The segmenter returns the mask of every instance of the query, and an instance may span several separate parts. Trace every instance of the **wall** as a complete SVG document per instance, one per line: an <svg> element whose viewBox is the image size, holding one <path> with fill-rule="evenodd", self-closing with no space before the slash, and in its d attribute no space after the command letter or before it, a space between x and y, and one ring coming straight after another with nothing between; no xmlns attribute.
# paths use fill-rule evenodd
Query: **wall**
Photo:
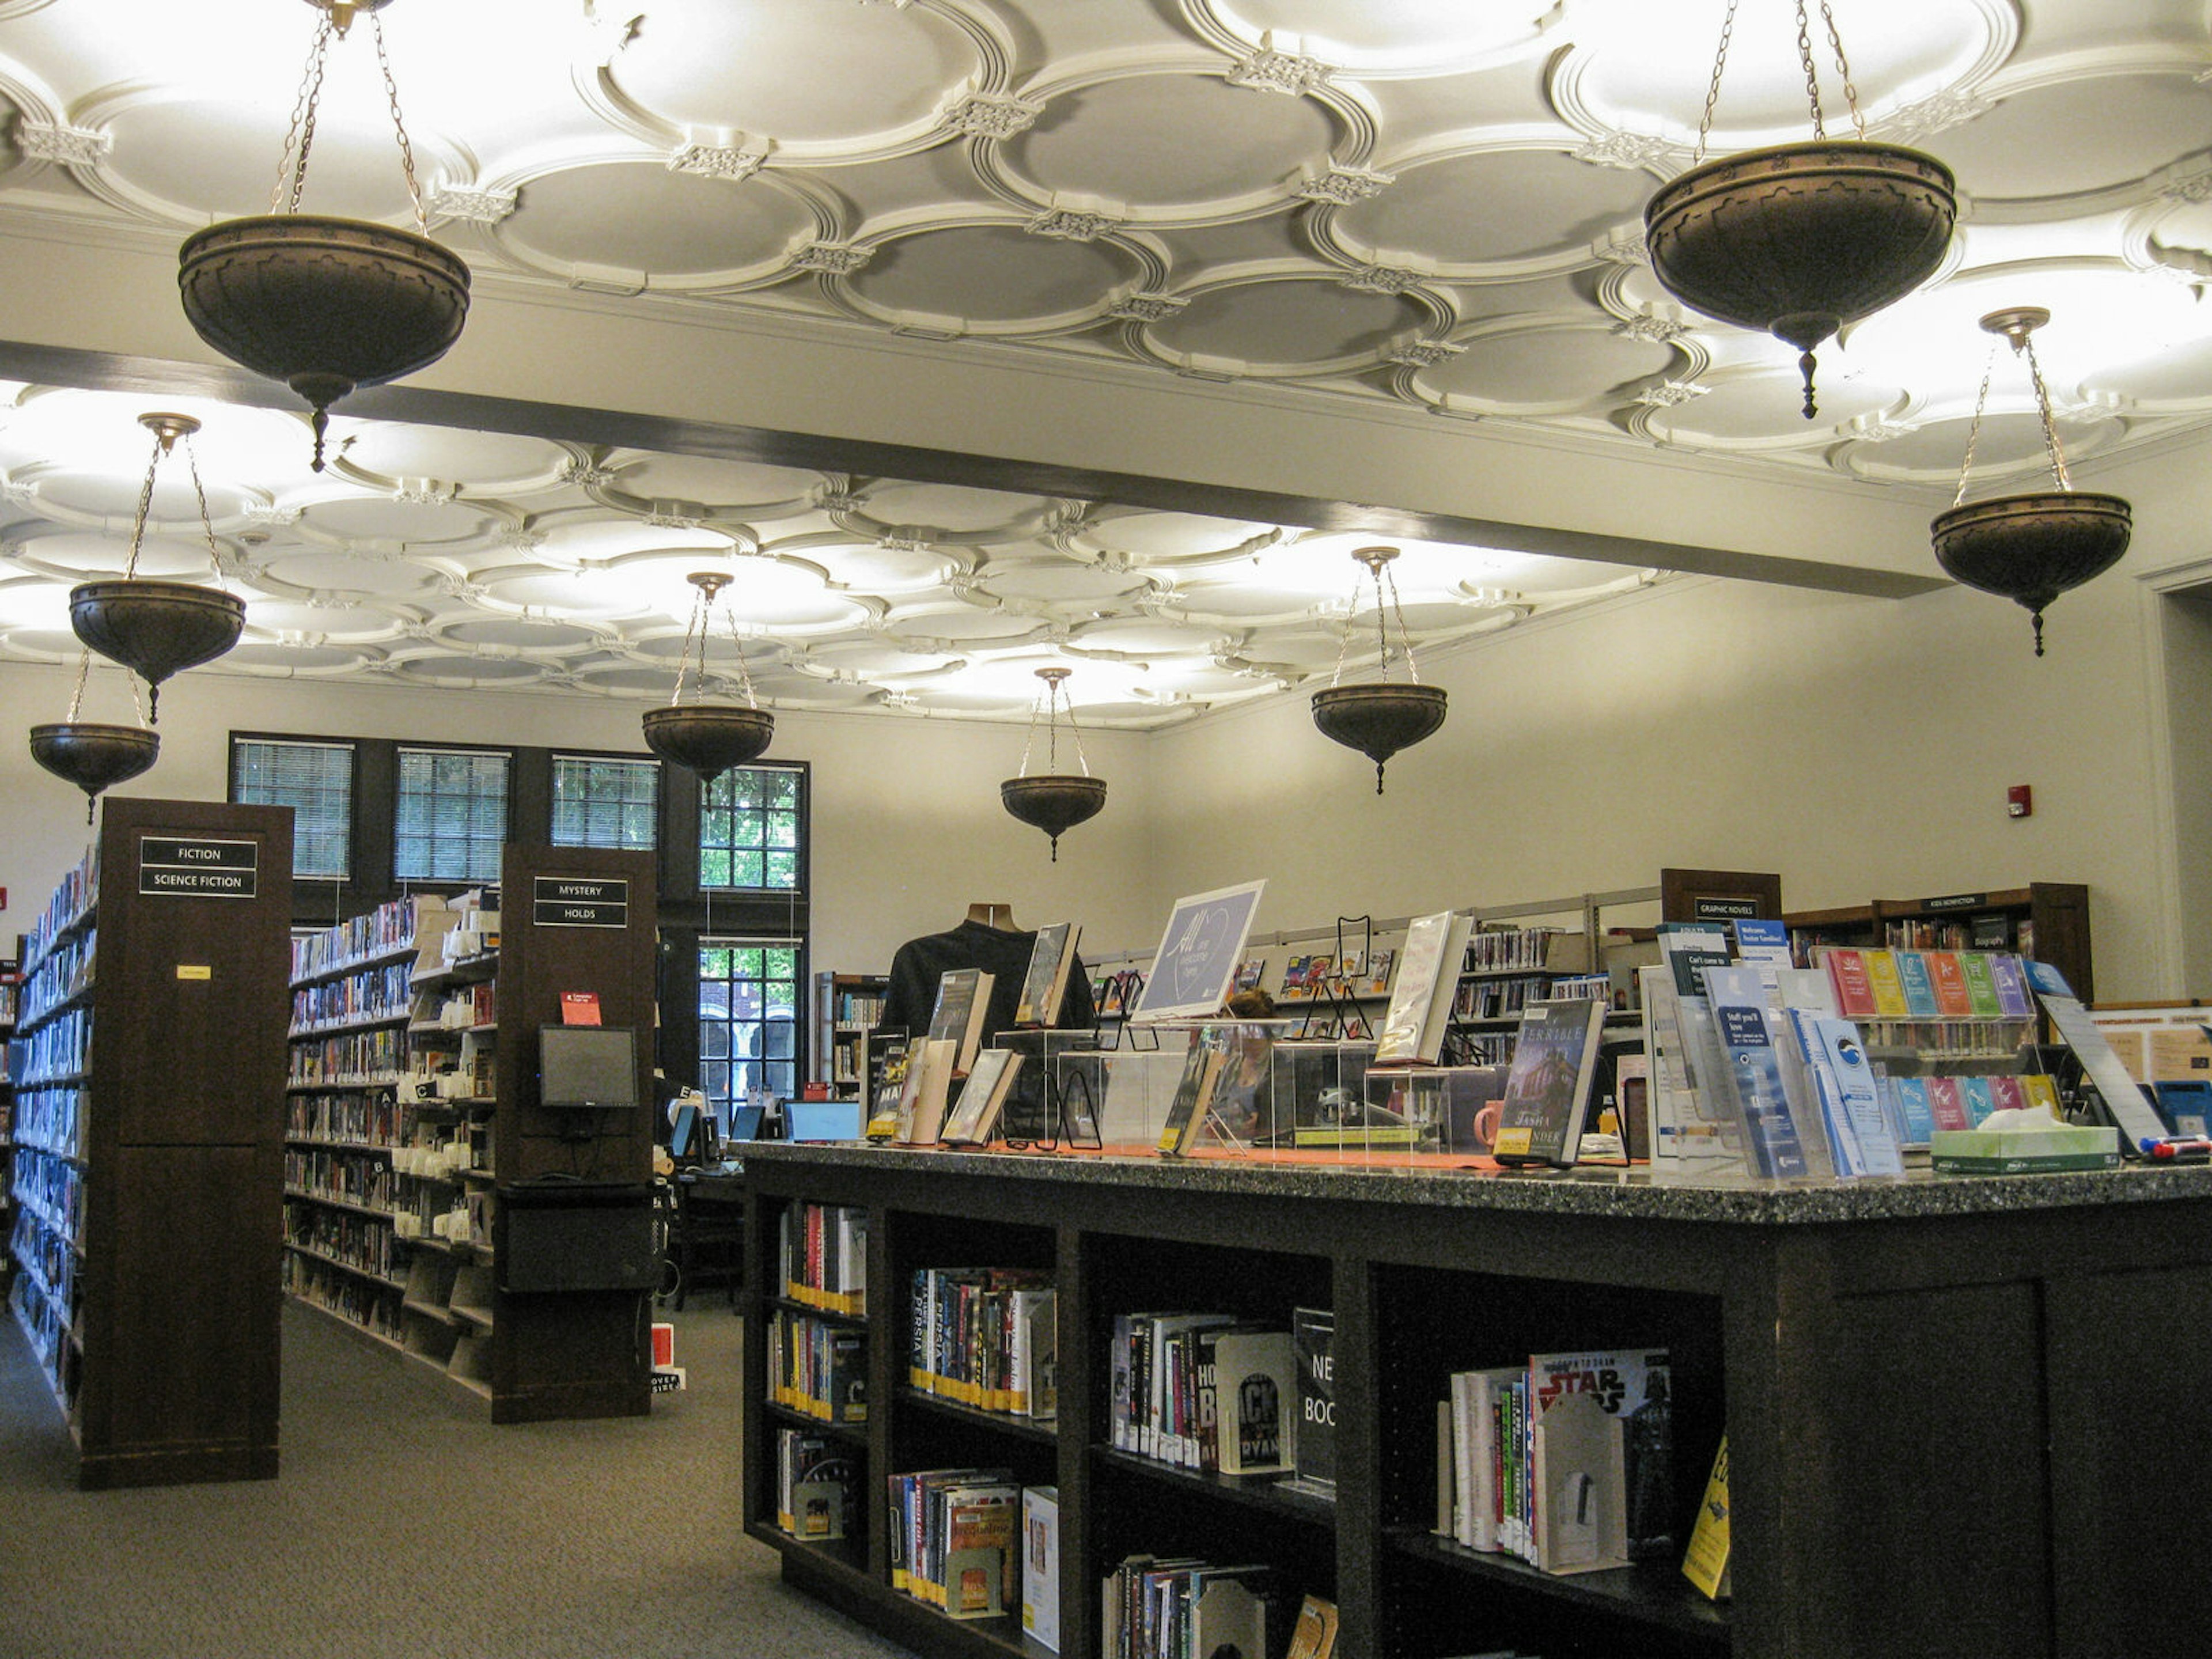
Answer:
<svg viewBox="0 0 2212 1659"><path fill-rule="evenodd" d="M2160 996L2170 979L2156 868L2142 592L2113 577L2063 599L2051 615L2050 656L2033 657L2027 614L2006 602L1960 589L1907 601L1873 600L1702 579L1684 579L1429 660L1423 674L1450 691L1450 716L1438 734L1392 762L1381 799L1364 758L1318 736L1303 696L1223 715L1156 739L1160 892L1189 892L1265 875L1261 930L1327 924L1338 912L1390 915L1652 884L1662 865L1780 871L1786 907L1810 908L2060 880L2090 884L2100 999ZM2021 823L2005 817L2005 787L2032 783L2036 815Z"/></svg>
<svg viewBox="0 0 2212 1659"><path fill-rule="evenodd" d="M812 763L814 958L817 967L879 971L902 939L956 924L971 901L1008 902L1026 926L1077 917L1091 933L1117 937L1158 926L1141 881L1149 851L1148 757L1142 740L1126 734L1085 732L1085 753L1112 790L1105 811L1063 839L1060 863L1049 863L1044 836L1010 818L999 805L998 783L1017 769L1024 732L1009 725L781 712L772 757ZM154 770L123 787L123 793L220 800L227 792L228 735L233 729L554 745L641 753L636 721L645 704L560 696L258 680L198 670L171 681L162 694L162 757ZM20 734L0 748L0 883L10 905L0 925L8 939L28 928L60 873L81 855L86 839L82 795L35 766ZM66 713L70 671L0 664L0 695L23 729ZM118 671L98 671L83 714L92 720L126 719Z"/></svg>

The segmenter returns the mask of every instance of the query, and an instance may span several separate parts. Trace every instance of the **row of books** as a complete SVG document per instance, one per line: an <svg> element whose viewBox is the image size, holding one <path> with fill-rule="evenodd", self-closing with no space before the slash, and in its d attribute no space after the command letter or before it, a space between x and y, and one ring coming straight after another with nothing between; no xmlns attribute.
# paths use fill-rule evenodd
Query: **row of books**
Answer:
<svg viewBox="0 0 2212 1659"><path fill-rule="evenodd" d="M98 841L94 840L77 863L60 878L41 914L27 933L21 961L25 973L33 972L43 963L59 935L76 924L93 901L98 887Z"/></svg>
<svg viewBox="0 0 2212 1659"><path fill-rule="evenodd" d="M1672 1553L1674 1504L1670 1374L1665 1350L1626 1350L1532 1355L1525 1364L1455 1373L1438 1406L1437 1532L1473 1550L1515 1555L1547 1572L1565 1574L1619 1566Z"/></svg>
<svg viewBox="0 0 2212 1659"><path fill-rule="evenodd" d="M283 1291L316 1305L386 1340L397 1343L404 1340L403 1292L398 1287L380 1284L294 1252L285 1252L280 1283Z"/></svg>
<svg viewBox="0 0 2212 1659"><path fill-rule="evenodd" d="M1560 928L1537 927L1512 929L1486 928L1472 932L1465 946L1462 972L1478 973L1541 969L1549 965L1551 941L1565 933Z"/></svg>
<svg viewBox="0 0 2212 1659"><path fill-rule="evenodd" d="M11 1072L17 1088L27 1088L82 1076L89 1070L93 1023L88 1010L80 1007L70 1009L9 1044Z"/></svg>
<svg viewBox="0 0 2212 1659"><path fill-rule="evenodd" d="M98 929L94 927L66 941L45 958L40 966L18 984L11 979L5 993L15 1006L0 1018L9 1023L32 1024L63 1003L90 988L96 970Z"/></svg>
<svg viewBox="0 0 2212 1659"><path fill-rule="evenodd" d="M295 981L335 969L349 963L394 951L414 942L416 925L416 899L404 896L337 926L291 941L291 978Z"/></svg>
<svg viewBox="0 0 2212 1659"><path fill-rule="evenodd" d="M1103 1579L1101 1593L1101 1651L1106 1659L1205 1659L1224 1653L1258 1656L1294 1651L1286 1591L1280 1571L1267 1564L1218 1565L1194 1557L1162 1558L1139 1554L1126 1558Z"/></svg>
<svg viewBox="0 0 2212 1659"><path fill-rule="evenodd" d="M1112 1447L1178 1467L1229 1474L1280 1474L1294 1468L1300 1388L1290 1330L1220 1313L1168 1312L1120 1315L1114 1320L1109 1358L1108 1436Z"/></svg>
<svg viewBox="0 0 2212 1659"><path fill-rule="evenodd" d="M397 1018L409 1012L412 994L408 965L398 963L296 988L292 998L291 1030L295 1036L324 1026L372 1018Z"/></svg>
<svg viewBox="0 0 2212 1659"><path fill-rule="evenodd" d="M89 1091L79 1085L26 1089L16 1095L14 1103L13 1135L17 1146L34 1148L70 1159L81 1156Z"/></svg>
<svg viewBox="0 0 2212 1659"><path fill-rule="evenodd" d="M288 1084L292 1086L385 1082L394 1079L405 1061L404 1034L394 1027L348 1032L315 1042L295 1042L289 1050Z"/></svg>
<svg viewBox="0 0 2212 1659"><path fill-rule="evenodd" d="M1278 1000L1290 1002L1310 1001L1321 996L1325 988L1340 996L1377 998L1388 995L1397 951L1383 948L1371 951L1351 951L1340 957L1332 954L1295 955L1287 959Z"/></svg>
<svg viewBox="0 0 2212 1659"><path fill-rule="evenodd" d="M1050 1418L1056 1413L1056 1296L1049 1270L1007 1267L971 1268L918 1268L910 1285L911 1340L907 1378L910 1386L977 1409L1030 1418Z"/></svg>
<svg viewBox="0 0 2212 1659"><path fill-rule="evenodd" d="M284 1187L295 1193L390 1211L398 1200L398 1182L392 1163L384 1157L321 1150L288 1149L284 1155Z"/></svg>
<svg viewBox="0 0 2212 1659"><path fill-rule="evenodd" d="M38 1214L46 1224L73 1240L81 1236L84 1186L82 1172L76 1164L41 1151L19 1146L14 1163L10 1193L19 1206Z"/></svg>
<svg viewBox="0 0 2212 1659"><path fill-rule="evenodd" d="M420 995L414 1011L415 1025L449 1030L495 1025L498 1017L495 980L461 988L447 996L427 992ZM563 1006L564 1023L580 1023L567 1019L568 1007Z"/></svg>
<svg viewBox="0 0 2212 1659"><path fill-rule="evenodd" d="M810 1202L785 1207L779 1218L777 1275L787 1298L833 1313L858 1317L866 1312L866 1267L868 1219L866 1209Z"/></svg>
<svg viewBox="0 0 2212 1659"><path fill-rule="evenodd" d="M1815 965L1826 969L1833 985L1837 1012L1853 1020L1915 1021L1972 1020L2023 1022L2033 1019L2034 1011L2022 959L2005 952L1858 949L1825 945L1815 951Z"/></svg>
<svg viewBox="0 0 2212 1659"><path fill-rule="evenodd" d="M858 1504L858 1467L850 1443L793 1428L779 1428L775 1434L775 1523L787 1534L813 1543L847 1538L852 1528Z"/></svg>
<svg viewBox="0 0 2212 1659"><path fill-rule="evenodd" d="M1458 984L1451 1011L1454 1018L1472 1019L1509 1018L1522 1012L1529 1004L1544 1000L1553 994L1552 977L1539 972L1521 977L1465 981Z"/></svg>
<svg viewBox="0 0 2212 1659"><path fill-rule="evenodd" d="M888 1478L890 1578L893 1588L956 1620L1001 1618L1019 1603L1019 1555L1016 1547L1022 1523L1023 1488L1006 1468L955 1468L891 1474Z"/></svg>
<svg viewBox="0 0 2212 1659"><path fill-rule="evenodd" d="M866 1332L854 1326L831 1323L792 1310L778 1308L768 1323L767 1373L771 1397L781 1407L832 1423L854 1425L866 1422L867 1416L867 1372Z"/></svg>
<svg viewBox="0 0 2212 1659"><path fill-rule="evenodd" d="M883 994L841 989L834 993L832 1018L836 1026L871 1029L880 1024L886 998Z"/></svg>
<svg viewBox="0 0 2212 1659"><path fill-rule="evenodd" d="M2000 912L1973 916L1966 920L1917 918L1888 920L1884 926L1884 944L1892 948L1952 951L1978 950L2006 951L2020 944L2021 955L2032 954L2032 937L2025 945L2015 938L2008 917ZM2025 930L2033 925L2023 917L2021 926Z"/></svg>
<svg viewBox="0 0 2212 1659"><path fill-rule="evenodd" d="M392 1096L349 1091L327 1093L303 1093L289 1097L287 1106L287 1133L289 1138L352 1143L367 1146L391 1147L400 1141L407 1113Z"/></svg>
<svg viewBox="0 0 2212 1659"><path fill-rule="evenodd" d="M27 1273L18 1273L9 1292L9 1304L40 1367L73 1418L78 1393L80 1350L69 1339L70 1322L63 1307L47 1297L40 1285Z"/></svg>
<svg viewBox="0 0 2212 1659"><path fill-rule="evenodd" d="M48 1224L35 1211L19 1206L9 1238L9 1254L15 1263L17 1279L30 1279L58 1322L74 1326L81 1297L76 1275L79 1260L68 1234Z"/></svg>
<svg viewBox="0 0 2212 1659"><path fill-rule="evenodd" d="M287 1202L284 1206L285 1240L289 1243L356 1269L390 1279L400 1261L392 1221L312 1204Z"/></svg>

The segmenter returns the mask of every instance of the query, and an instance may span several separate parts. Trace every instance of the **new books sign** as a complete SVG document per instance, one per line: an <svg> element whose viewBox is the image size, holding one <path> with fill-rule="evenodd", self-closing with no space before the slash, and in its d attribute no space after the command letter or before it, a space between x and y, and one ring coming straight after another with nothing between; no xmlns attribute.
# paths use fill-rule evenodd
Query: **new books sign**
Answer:
<svg viewBox="0 0 2212 1659"><path fill-rule="evenodd" d="M140 836L138 892L147 896L217 897L252 900L258 895L258 842L246 840L144 836Z"/></svg>
<svg viewBox="0 0 2212 1659"><path fill-rule="evenodd" d="M628 879L608 879L539 875L533 878L533 921L537 926L623 928L629 925L629 885Z"/></svg>

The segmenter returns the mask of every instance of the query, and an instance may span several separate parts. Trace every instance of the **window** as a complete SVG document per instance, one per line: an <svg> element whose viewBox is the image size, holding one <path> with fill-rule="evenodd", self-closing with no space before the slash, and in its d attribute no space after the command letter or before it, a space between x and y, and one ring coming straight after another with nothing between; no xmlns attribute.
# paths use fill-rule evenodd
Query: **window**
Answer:
<svg viewBox="0 0 2212 1659"><path fill-rule="evenodd" d="M787 1100L798 1095L800 947L794 941L709 939L699 950L700 1089L726 1121L727 1109L760 1086Z"/></svg>
<svg viewBox="0 0 2212 1659"><path fill-rule="evenodd" d="M725 771L706 793L701 807L701 887L795 892L801 889L800 822L805 810L802 772L794 768L750 767Z"/></svg>
<svg viewBox="0 0 2212 1659"><path fill-rule="evenodd" d="M657 762L556 755L552 762L552 805L550 841L556 845L651 851L656 845L655 826L659 769Z"/></svg>
<svg viewBox="0 0 2212 1659"><path fill-rule="evenodd" d="M503 751L408 748L399 748L395 821L394 872L397 879L496 883L500 876L501 849L507 836L510 757Z"/></svg>
<svg viewBox="0 0 2212 1659"><path fill-rule="evenodd" d="M232 742L230 799L234 803L290 806L295 811L294 875L299 878L347 879L351 872L349 853L355 748L351 744L236 738Z"/></svg>

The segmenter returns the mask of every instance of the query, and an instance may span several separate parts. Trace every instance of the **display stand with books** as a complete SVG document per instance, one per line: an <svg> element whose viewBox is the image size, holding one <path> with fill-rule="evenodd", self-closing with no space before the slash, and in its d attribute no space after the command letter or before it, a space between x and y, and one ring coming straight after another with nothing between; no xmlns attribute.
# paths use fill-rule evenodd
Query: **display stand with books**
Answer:
<svg viewBox="0 0 2212 1659"><path fill-rule="evenodd" d="M750 1226L765 1245L789 1207L817 1203L865 1210L876 1285L866 1316L872 1389L860 1524L836 1543L794 1540L776 1526L772 1431L792 1423L764 1403L768 1295L748 1304L745 1528L779 1552L784 1577L922 1654L1004 1659L1028 1651L1015 1617L959 1622L895 1586L887 1475L975 1470L1057 1491L1061 1653L1104 1653L1101 1587L1133 1558L1268 1566L1287 1596L1334 1602L1344 1659L1520 1650L1775 1659L2192 1650L2212 1610L2212 1593L2189 1577L2140 1594L2142 1549L2212 1490L2212 1445L2168 1436L2153 1456L2112 1416L2144 1376L2212 1370L2212 1328L2174 1310L2212 1304L2212 1168L1684 1193L1617 1177L1449 1176L1146 1158L1022 1159L768 1145L748 1158ZM1556 1572L1439 1534L1437 1413L1458 1373L1528 1367L1543 1356L1649 1359L1665 1353L1671 1479L1655 1490L1663 1553L1601 1567L1610 1534L1554 1538ZM1287 1490L1281 1477L1212 1474L1114 1443L1115 1331L1202 1311L1287 1331L1299 1307L1334 1314L1334 1502ZM1059 1415L1048 1430L905 1389L913 1272L983 1265L1047 1270L1057 1293ZM1723 1430L1729 1451L1730 1599L1716 1604L1680 1571ZM1594 1479L1613 1469L1610 1430L1569 1457ZM1641 1478L1623 1429L1620 1475L1632 1489ZM1589 1519L1568 1486L1554 1521Z"/></svg>
<svg viewBox="0 0 2212 1659"><path fill-rule="evenodd" d="M16 1041L15 1275L9 1299L76 1443L79 1486L94 1488L276 1476L278 1468L279 1291L272 1267L283 1201L287 942L291 902L292 816L289 809L108 796L101 801L95 842L57 890L27 941Z"/></svg>

